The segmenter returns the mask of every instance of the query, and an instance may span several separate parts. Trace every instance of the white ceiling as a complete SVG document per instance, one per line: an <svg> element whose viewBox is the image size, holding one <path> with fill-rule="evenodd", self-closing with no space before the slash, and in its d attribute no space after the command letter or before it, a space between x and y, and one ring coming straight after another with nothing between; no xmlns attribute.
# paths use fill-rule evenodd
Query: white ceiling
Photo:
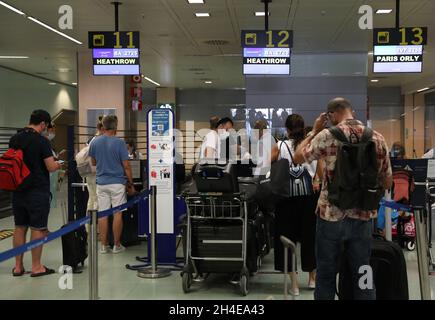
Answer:
<svg viewBox="0 0 435 320"><path fill-rule="evenodd" d="M120 30L137 30L141 32L141 60L142 73L164 85L185 88L214 87L219 88L237 88L244 87L241 62L240 31L244 29L264 29L264 18L254 16L254 11L263 11L263 4L258 0L205 0L206 4L189 5L186 0L124 0L120 10ZM110 0L5 0L11 5L57 28L59 16L58 9L61 5L70 4L74 11L74 29L65 32L82 41L83 45L78 45L35 24L27 19L0 6L0 55L27 55L31 59L21 60L0 60L0 64L5 66L66 83L76 82L76 51L87 51L87 31L109 31L114 29L114 11ZM323 53L367 52L371 50L372 32L358 29L358 8L364 4L370 4L375 8L394 8L396 0L274 0L270 5L270 29L294 29L294 54L299 55L318 55L321 62ZM416 83L420 84L435 85L435 59L431 59L435 50L434 18L435 0L402 0L401 21L402 26L429 26L429 36L424 63L424 73L417 75L396 75L383 78L376 86L387 86L398 85L409 88ZM375 27L395 27L395 17L394 12L388 15L375 17ZM204 44L208 40L224 40L229 44L219 46ZM195 18L194 12L210 12L211 18ZM71 72L61 73L58 68L69 68ZM205 79L214 81L212 85L203 84ZM318 70L308 70L310 76ZM329 65L330 69L334 70L334 66ZM354 74L350 67L349 74ZM325 72L318 71L319 76Z"/></svg>

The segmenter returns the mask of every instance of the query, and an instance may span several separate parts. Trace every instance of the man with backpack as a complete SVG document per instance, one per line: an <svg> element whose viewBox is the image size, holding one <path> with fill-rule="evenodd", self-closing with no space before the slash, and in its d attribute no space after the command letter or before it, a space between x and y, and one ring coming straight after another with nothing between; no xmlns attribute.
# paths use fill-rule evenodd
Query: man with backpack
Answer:
<svg viewBox="0 0 435 320"><path fill-rule="evenodd" d="M344 246L346 255L342 258L347 260L351 267L353 276L353 293L355 299L372 300L376 298L375 288L361 288L359 284L360 276L360 266L370 266L372 225L370 220L376 217L378 204L385 190L390 188L392 183L392 172L386 142L382 135L364 126L361 122L354 119L351 103L343 98L335 98L328 103L327 113L322 113L315 122L313 130L304 141L299 144L294 156L294 162L300 164L317 160L324 159L326 164L323 180L321 194L318 202L317 213L319 217L317 221L316 242L317 277L316 281L315 300L333 300L336 292L336 276L340 255ZM334 127L328 129L324 129L329 119Z"/></svg>
<svg viewBox="0 0 435 320"><path fill-rule="evenodd" d="M20 184L10 189L13 193L13 198L12 202L15 224L15 228L13 240L13 246L17 247L25 244L27 231L31 228L31 240L44 238L48 233L47 227L50 208L50 189L49 172L53 172L61 169L61 164L55 161L49 141L43 136L51 122L51 118L48 112L44 110L35 110L31 115L28 126L21 130L10 139L9 145L10 149L7 154L11 154L10 160L16 155L14 162L19 163L21 160L20 154L22 154L21 172L15 172L14 181L27 169L26 176ZM31 277L38 277L54 273L55 271L44 266L41 262L41 258L43 246L42 245L32 249L32 268ZM12 272L13 276L21 276L26 273L23 264L23 254L16 257L16 263ZM5 178L2 178L2 185L7 182ZM1 162L2 164L5 158L3 155Z"/></svg>

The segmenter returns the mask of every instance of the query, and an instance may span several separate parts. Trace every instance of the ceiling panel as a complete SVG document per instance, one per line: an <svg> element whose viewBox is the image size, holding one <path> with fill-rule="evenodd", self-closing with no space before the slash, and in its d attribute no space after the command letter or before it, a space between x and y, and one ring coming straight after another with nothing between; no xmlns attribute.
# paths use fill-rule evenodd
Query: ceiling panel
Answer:
<svg viewBox="0 0 435 320"><path fill-rule="evenodd" d="M213 79L213 87L226 88L245 86L241 63L240 29L264 29L264 18L254 17L254 12L265 10L259 0L205 0L205 5L189 5L186 0L124 0L120 10L120 29L141 31L142 71L163 85L187 88L204 87L204 79ZM60 5L69 4L74 8L74 29L64 32L83 41L85 45L79 46L51 32L0 6L0 55L29 55L31 59L18 61L2 60L0 64L30 73L43 73L45 77L59 81L76 82L76 51L87 51L87 31L114 30L114 10L109 0L42 0L38 1L20 0L6 0L6 2L55 27L59 17L57 12ZM297 54L315 55L325 53L363 52L371 50L371 32L360 30L357 25L359 17L357 10L361 4L371 4L374 9L395 7L395 0L274 0L270 6L270 29L293 28L295 34L293 51ZM435 51L435 32L431 32L435 23L435 0L403 0L401 11L401 25L425 25L430 27L429 40L425 57L425 72L421 75L405 75L385 76L378 85L402 85L435 74L435 61L429 59ZM375 17L375 27L393 27L395 23L394 13ZM200 19L194 16L194 12L210 12L211 17ZM224 40L227 44L217 45L204 44L208 40ZM342 72L339 65L335 66L328 65L326 69L336 69ZM59 73L59 68L70 68L70 72Z"/></svg>

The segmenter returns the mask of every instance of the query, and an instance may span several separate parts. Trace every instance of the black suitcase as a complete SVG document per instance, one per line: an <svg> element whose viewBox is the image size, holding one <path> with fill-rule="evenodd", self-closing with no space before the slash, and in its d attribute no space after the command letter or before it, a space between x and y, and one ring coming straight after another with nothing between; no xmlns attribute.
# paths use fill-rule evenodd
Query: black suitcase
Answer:
<svg viewBox="0 0 435 320"><path fill-rule="evenodd" d="M225 243L225 241L233 240L238 241L242 241L242 224L231 221L224 221L200 222L193 222L191 233L191 253L193 257L224 258L239 258L242 254L242 243ZM196 260L195 263L198 269L202 273L239 273L242 269L243 265L241 261L222 261ZM258 249L255 237L255 228L252 223L248 223L246 254L246 264L248 269L251 273L257 271L257 256Z"/></svg>
<svg viewBox="0 0 435 320"><path fill-rule="evenodd" d="M62 237L63 265L71 266L73 270L73 273L82 273L79 263L83 267L85 261L88 256L87 243L87 234L86 230L84 226L83 226L63 236Z"/></svg>
<svg viewBox="0 0 435 320"><path fill-rule="evenodd" d="M62 245L63 265L71 266L73 270L73 273L82 273L81 269L84 265L85 260L88 256L88 252L87 233L84 225L80 227L66 234L61 237ZM66 205L62 203L62 208L64 211L64 217L66 214ZM64 225L62 228L66 226Z"/></svg>
<svg viewBox="0 0 435 320"><path fill-rule="evenodd" d="M222 164L218 163L208 163L204 161L198 164L195 169L194 178L198 192L210 192L231 193L235 193L239 191L237 177L235 168L232 163L226 163Z"/></svg>
<svg viewBox="0 0 435 320"><path fill-rule="evenodd" d="M140 240L138 236L138 213L137 204L127 209L127 211L122 212L123 226L121 237L121 244L126 247L133 246L139 244ZM112 248L114 244L113 235L113 227L112 229L113 221L113 215L109 215L109 226L108 230L109 244Z"/></svg>
<svg viewBox="0 0 435 320"><path fill-rule="evenodd" d="M408 300L409 296L406 263L402 250L398 244L377 237L372 240L372 251L370 263L373 270L373 274L376 291L376 300ZM338 295L340 300L353 300L353 293L352 278L349 266L346 260L342 259L342 263L340 264L339 289Z"/></svg>

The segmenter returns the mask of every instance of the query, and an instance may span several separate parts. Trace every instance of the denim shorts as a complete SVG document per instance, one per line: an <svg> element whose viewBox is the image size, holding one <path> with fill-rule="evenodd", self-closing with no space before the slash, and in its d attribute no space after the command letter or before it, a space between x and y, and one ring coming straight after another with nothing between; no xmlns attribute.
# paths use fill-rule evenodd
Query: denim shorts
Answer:
<svg viewBox="0 0 435 320"><path fill-rule="evenodd" d="M48 188L47 190L41 189L32 189L21 192L13 192L12 202L15 226L20 227L29 227L34 230L40 230L42 231L47 229L49 212L50 212L50 192Z"/></svg>

